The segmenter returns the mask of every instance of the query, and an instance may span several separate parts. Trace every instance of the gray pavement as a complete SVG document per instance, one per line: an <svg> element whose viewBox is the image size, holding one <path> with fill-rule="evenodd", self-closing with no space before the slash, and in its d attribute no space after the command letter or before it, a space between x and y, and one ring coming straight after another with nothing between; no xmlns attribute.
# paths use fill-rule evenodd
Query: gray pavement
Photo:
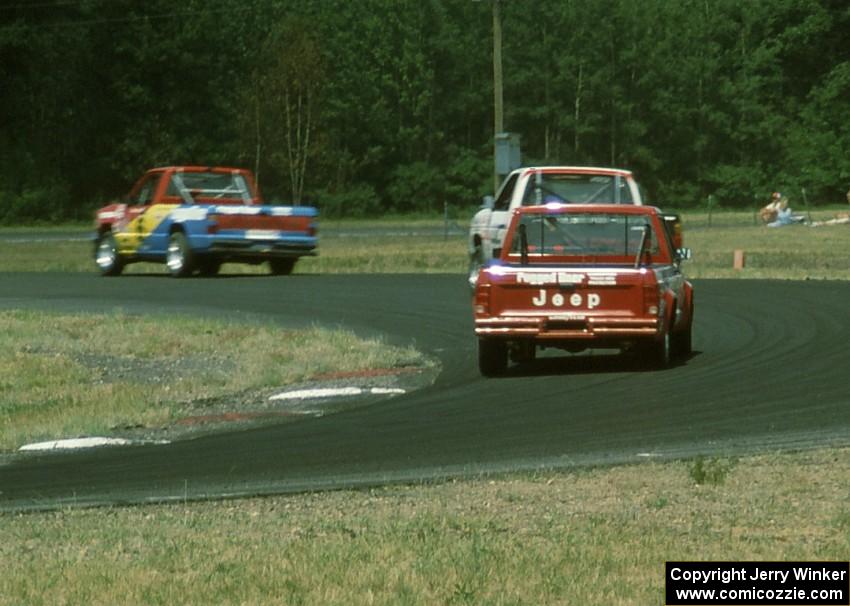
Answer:
<svg viewBox="0 0 850 606"><path fill-rule="evenodd" d="M0 274L0 307L24 307L32 309L154 311L254 318L295 326L317 323L346 326L364 335L383 334L392 342L410 344L441 359L442 371L433 385L419 391L337 414L243 431L234 431L165 445L113 447L80 452L16 455L0 462L0 510L214 498L337 488L530 469L561 468L702 455L731 455L850 443L850 387L845 374L850 365L850 316L847 312L850 283L712 280L696 282L695 355L668 370L646 371L620 356L546 358L496 379L484 379L478 374L467 286L462 275L296 275L285 278L255 276L181 280L142 275L108 279L91 274Z"/></svg>

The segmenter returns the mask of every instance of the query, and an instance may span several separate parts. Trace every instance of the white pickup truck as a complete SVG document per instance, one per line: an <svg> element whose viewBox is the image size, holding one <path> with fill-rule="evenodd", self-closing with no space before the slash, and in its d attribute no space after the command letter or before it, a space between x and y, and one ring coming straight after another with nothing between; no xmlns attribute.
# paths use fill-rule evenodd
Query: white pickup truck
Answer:
<svg viewBox="0 0 850 606"><path fill-rule="evenodd" d="M506 177L494 198L487 197L483 206L472 219L468 244L470 265L469 276L470 285L474 286L480 267L500 254L506 234L512 211L518 207L544 205L548 203L569 204L610 204L643 205L642 192L629 170L612 168L556 166L526 167L515 170ZM667 214L664 218L676 248L681 247L681 228L678 216Z"/></svg>

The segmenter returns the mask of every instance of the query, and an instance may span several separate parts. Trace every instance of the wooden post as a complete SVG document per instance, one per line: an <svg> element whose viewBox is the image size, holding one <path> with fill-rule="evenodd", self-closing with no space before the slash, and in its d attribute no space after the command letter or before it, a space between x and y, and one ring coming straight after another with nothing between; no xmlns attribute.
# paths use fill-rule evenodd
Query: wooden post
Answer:
<svg viewBox="0 0 850 606"><path fill-rule="evenodd" d="M739 248L734 251L733 265L733 269L738 270L742 270L745 266L745 252Z"/></svg>

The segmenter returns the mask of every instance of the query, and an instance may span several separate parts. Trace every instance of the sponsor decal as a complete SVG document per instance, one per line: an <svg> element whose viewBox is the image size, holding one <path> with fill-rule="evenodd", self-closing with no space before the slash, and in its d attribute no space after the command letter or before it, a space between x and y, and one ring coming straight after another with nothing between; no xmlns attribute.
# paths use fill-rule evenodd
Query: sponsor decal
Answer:
<svg viewBox="0 0 850 606"><path fill-rule="evenodd" d="M550 298L548 292L544 289L539 289L538 294L532 298L532 304L537 307L544 307L550 302L552 307L564 307L566 304L573 308L584 307L588 309L593 309L599 306L601 302L601 296L597 293L588 293L584 294L578 293L573 293L568 296L559 292L554 294Z"/></svg>
<svg viewBox="0 0 850 606"><path fill-rule="evenodd" d="M612 286L617 284L617 273L593 273L589 274L559 271L539 272L521 271L516 273L516 280L518 284L524 284L537 286L544 285L568 285L575 286L585 284L591 286Z"/></svg>
<svg viewBox="0 0 850 606"><path fill-rule="evenodd" d="M518 284L540 285L545 284L557 284L557 272L541 273L518 272L516 278Z"/></svg>
<svg viewBox="0 0 850 606"><path fill-rule="evenodd" d="M280 232L277 230L248 229L245 233L245 238L253 240L261 240L276 239L280 237Z"/></svg>
<svg viewBox="0 0 850 606"><path fill-rule="evenodd" d="M239 206L227 205L222 205L220 206L216 206L212 208L212 212L224 215L259 215L262 211L262 207L258 206L247 206L243 205Z"/></svg>
<svg viewBox="0 0 850 606"><path fill-rule="evenodd" d="M570 284L577 285L582 283L585 278L585 274L576 273L558 272L558 284Z"/></svg>
<svg viewBox="0 0 850 606"><path fill-rule="evenodd" d="M588 276L588 285L600 285L605 286L616 285L617 281L616 274L593 274Z"/></svg>
<svg viewBox="0 0 850 606"><path fill-rule="evenodd" d="M558 314L553 314L549 316L549 319L555 321L584 321L588 317L584 314L578 313L560 313Z"/></svg>
<svg viewBox="0 0 850 606"><path fill-rule="evenodd" d="M518 284L538 285L553 284L576 285L582 284L585 279L585 275L581 273L561 272L551 271L553 272L518 272L516 275L516 280Z"/></svg>

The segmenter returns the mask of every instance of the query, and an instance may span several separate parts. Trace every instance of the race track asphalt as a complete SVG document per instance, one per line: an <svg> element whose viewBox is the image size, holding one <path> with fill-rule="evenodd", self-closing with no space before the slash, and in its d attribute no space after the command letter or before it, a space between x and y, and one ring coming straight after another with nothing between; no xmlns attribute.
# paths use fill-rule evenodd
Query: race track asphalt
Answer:
<svg viewBox="0 0 850 606"><path fill-rule="evenodd" d="M696 283L694 355L666 371L645 370L621 356L547 358L497 379L483 379L478 372L467 288L462 275L296 275L285 278L256 276L179 280L148 274L107 279L87 274L6 274L0 274L0 307L76 311L169 312L256 319L296 326L318 323L346 327L364 335L384 334L391 343L410 344L440 359L443 369L432 387L333 415L157 445L101 448L75 452L5 456L0 463L0 509L30 509L242 496L361 486L507 471L611 464L698 455L717 456L850 444L850 310L850 282L701 280Z"/></svg>

